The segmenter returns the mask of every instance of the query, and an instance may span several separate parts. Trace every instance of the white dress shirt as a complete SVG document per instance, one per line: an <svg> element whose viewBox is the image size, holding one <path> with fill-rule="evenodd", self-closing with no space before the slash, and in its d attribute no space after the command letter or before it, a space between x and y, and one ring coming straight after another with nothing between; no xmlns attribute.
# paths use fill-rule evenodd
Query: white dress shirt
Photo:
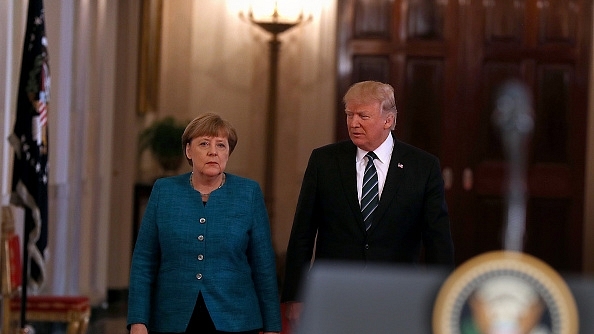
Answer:
<svg viewBox="0 0 594 334"><path fill-rule="evenodd" d="M391 134L386 139L377 149L373 151L377 156L378 158L373 160L376 168L378 176L378 180L379 198L381 199L382 193L390 163L392 153L394 146L394 140ZM362 193L362 186L365 168L368 159L364 156L369 152L361 149L357 148L356 162L357 180L357 189L359 202L360 204Z"/></svg>

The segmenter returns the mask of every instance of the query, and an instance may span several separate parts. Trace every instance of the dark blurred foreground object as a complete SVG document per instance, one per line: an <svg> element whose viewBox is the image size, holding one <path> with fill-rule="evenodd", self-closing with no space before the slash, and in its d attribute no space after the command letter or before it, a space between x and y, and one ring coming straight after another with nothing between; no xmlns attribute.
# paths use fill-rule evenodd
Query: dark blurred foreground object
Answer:
<svg viewBox="0 0 594 334"><path fill-rule="evenodd" d="M304 290L304 307L300 322L294 329L293 334L358 334L362 333L389 334L397 333L416 334L435 333L432 329L432 314L436 297L443 283L447 278L450 271L437 267L419 268L392 266L370 266L366 268L352 264L318 263L309 273ZM594 334L594 277L563 276L576 300L579 317L579 334Z"/></svg>
<svg viewBox="0 0 594 334"><path fill-rule="evenodd" d="M360 265L333 263L322 263L318 262L309 273L304 290L303 314L295 330L295 334L329 334L372 333L376 334L389 333L426 334L432 332L431 323L433 304L439 288L450 272L441 268L415 268L407 266L369 266L365 268Z"/></svg>

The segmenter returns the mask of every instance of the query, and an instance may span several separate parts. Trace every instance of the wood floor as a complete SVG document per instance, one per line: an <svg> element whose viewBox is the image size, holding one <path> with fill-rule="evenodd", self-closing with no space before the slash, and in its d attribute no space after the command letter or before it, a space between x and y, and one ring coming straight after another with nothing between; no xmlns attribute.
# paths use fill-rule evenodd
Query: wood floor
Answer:
<svg viewBox="0 0 594 334"><path fill-rule="evenodd" d="M128 334L126 327L127 304L124 300L106 305L102 308L94 309L94 316L91 317L91 320L87 334Z"/></svg>

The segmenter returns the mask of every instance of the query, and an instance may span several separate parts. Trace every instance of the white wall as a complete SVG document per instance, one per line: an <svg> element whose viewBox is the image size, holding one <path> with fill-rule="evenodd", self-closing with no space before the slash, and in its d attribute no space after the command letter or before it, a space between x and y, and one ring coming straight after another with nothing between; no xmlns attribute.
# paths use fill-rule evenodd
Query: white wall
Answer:
<svg viewBox="0 0 594 334"><path fill-rule="evenodd" d="M218 113L232 122L238 131L239 140L228 166L228 171L258 180L263 188L265 165L265 125L267 105L270 35L240 17L234 8L219 0L194 1L190 0L165 1L164 14L159 113L176 115L182 119L192 119L200 113L210 111ZM280 35L281 45L279 56L277 124L274 203L271 213L275 246L278 252L284 252L288 238L301 181L308 157L313 148L333 141L335 94L335 1L312 1L313 20Z"/></svg>
<svg viewBox="0 0 594 334"><path fill-rule="evenodd" d="M238 18L221 0L166 0L164 34L158 115L138 116L135 111L138 19L139 1L109 1L45 0L52 81L52 99L50 107L50 205L51 291L58 293L88 293L96 303L103 299L107 288L126 288L128 283L132 220L132 186L139 178L136 151L136 133L153 118L168 114L189 118L206 111L218 112L231 121L239 130L239 144L229 163L228 171L264 181L264 118L266 107L268 52L268 35ZM274 241L278 252L286 246L302 175L311 149L333 141L335 90L335 40L336 0L325 0L312 21L281 36L282 44L279 73L279 108ZM0 46L0 71L0 137L5 138L12 132L17 82L26 13L26 0L0 1ZM594 117L590 117L587 161L584 248L584 269L594 273L594 205L594 175ZM0 176L1 204L9 203L12 151L5 140L0 140Z"/></svg>
<svg viewBox="0 0 594 334"><path fill-rule="evenodd" d="M112 176L112 189L110 195L111 202L108 256L109 256L108 280L107 284L109 288L118 289L127 289L130 263L131 250L133 211L133 187L136 179L137 161L136 153L137 135L140 128L135 111L136 107L137 64L140 5L140 1L118 1L118 14L122 19L118 19L117 29L118 33L116 70L118 78L115 83L115 94L116 106L113 118L113 138L112 165L110 169Z"/></svg>
<svg viewBox="0 0 594 334"><path fill-rule="evenodd" d="M239 141L236 149L230 159L227 171L264 182L264 130L268 85L268 35L240 18L229 2L217 0L168 0L163 2L163 28L158 105L156 113L140 116L135 114L136 47L133 43L138 8L126 2L120 4L120 13L129 20L120 23L121 32L118 52L117 113L115 117L113 163L112 219L110 258L109 286L113 288L127 288L130 258L122 255L130 249L132 213L131 191L134 181L153 179L159 173L145 156L136 162L136 132L156 118L171 114L182 120L189 120L204 112L216 112L231 121L238 131ZM273 225L274 242L277 251L284 252L289 234L302 176L311 150L315 147L331 142L334 137L334 129L335 0L314 1L318 6L311 22L287 32L281 36L282 44L279 58L277 156L275 215ZM190 167L184 166L180 172Z"/></svg>
<svg viewBox="0 0 594 334"><path fill-rule="evenodd" d="M47 282L42 291L60 294L73 294L82 293L90 296L94 304L104 300L107 289L107 246L108 242L111 182L112 119L114 114L115 50L116 29L109 20L117 15L117 7L108 6L108 0L85 1L71 0L45 1L45 21L48 44L52 94L48 112L50 163L49 198L48 253L46 258ZM6 76L0 84L2 103L2 138L11 132L15 117L15 103L27 8L27 1L9 0L0 4L0 16L3 27L0 31L0 39L3 43L0 60ZM10 191L11 159L12 151L3 139L0 143L2 174L2 204L7 204Z"/></svg>
<svg viewBox="0 0 594 334"><path fill-rule="evenodd" d="M0 187L1 193L0 204L5 205L9 203L12 173L11 165L12 167L13 152L6 139L12 132L14 120L12 113L10 112L16 108L16 89L18 85L22 49L24 41L22 37L24 34L25 26L22 22L26 19L26 2L22 1L0 1L0 45L5 46L0 49L0 73L4 73L0 79L0 176Z"/></svg>
<svg viewBox="0 0 594 334"><path fill-rule="evenodd" d="M108 5L110 0L101 0L81 2L77 0L45 1L46 17L46 29L49 42L50 64L52 75L52 100L50 104L50 213L49 236L51 279L47 288L54 293L86 293L95 304L104 299L107 291L107 279L110 214L112 130L113 119L116 108L114 102L116 75L115 69L116 27L111 20L117 16L117 7Z"/></svg>
<svg viewBox="0 0 594 334"><path fill-rule="evenodd" d="M162 77L158 115L136 116L136 65L139 3L121 0L117 6L108 6L108 0L84 2L63 0L45 2L52 80L52 100L50 104L50 227L49 290L60 293L84 292L92 295L94 300L102 300L106 288L126 288L128 283L129 253L131 249L132 189L134 182L144 175L137 175L136 133L153 118L171 114L187 119L206 111L218 112L233 122L239 132L239 144L229 164L229 171L262 181L264 164L263 122L266 105L269 36L242 20L221 1L165 0L165 10ZM279 117L276 189L275 220L279 222L274 236L277 249L283 250L287 240L301 177L311 149L332 141L334 101L334 1L322 1L313 21L282 36L279 72ZM6 27L0 33L2 45L13 45L2 52L0 60L7 76L0 86L3 107L1 133L4 137L11 132L14 116L14 100L27 5L17 0L1 3L0 14ZM2 195L3 205L9 202L12 150L2 141L1 146ZM179 57L180 50L187 50L189 57Z"/></svg>

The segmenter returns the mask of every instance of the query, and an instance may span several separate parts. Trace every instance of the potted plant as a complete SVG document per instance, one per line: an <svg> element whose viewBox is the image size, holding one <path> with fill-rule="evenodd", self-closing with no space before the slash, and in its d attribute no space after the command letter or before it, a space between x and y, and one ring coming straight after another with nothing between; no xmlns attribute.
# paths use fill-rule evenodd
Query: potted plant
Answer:
<svg viewBox="0 0 594 334"><path fill-rule="evenodd" d="M176 171L180 166L184 158L184 154L181 142L182 135L185 129L185 125L176 121L173 117L168 116L153 123L147 128L142 131L139 136L139 152L142 153L145 149L149 149L152 154L167 175Z"/></svg>

